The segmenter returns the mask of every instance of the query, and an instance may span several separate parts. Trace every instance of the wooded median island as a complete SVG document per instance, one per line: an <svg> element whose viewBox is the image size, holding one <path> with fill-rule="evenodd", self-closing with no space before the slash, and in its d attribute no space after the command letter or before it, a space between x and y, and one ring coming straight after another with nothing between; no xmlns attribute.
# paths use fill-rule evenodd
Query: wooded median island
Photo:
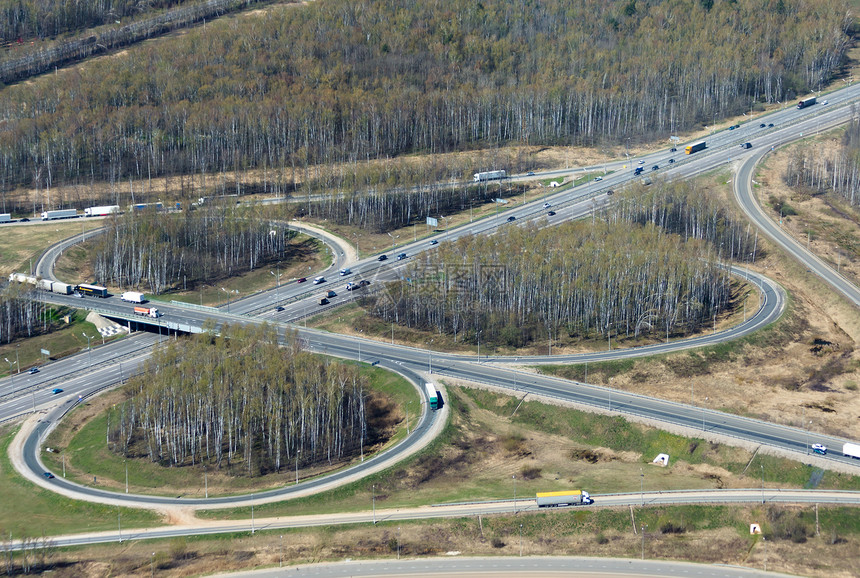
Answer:
<svg viewBox="0 0 860 578"><path fill-rule="evenodd" d="M522 347L536 340L605 339L613 336L638 337L642 335L664 336L693 333L716 322L714 317L730 311L734 286L726 270L727 260L750 261L757 256L756 234L727 208L686 182L655 185L652 190L620 194L612 205L593 216L592 220L563 223L548 229L533 223L519 227L503 227L492 236L465 236L413 261L402 280L388 285L385 291L363 298L362 305L371 313L390 323L451 335L462 342Z"/></svg>
<svg viewBox="0 0 860 578"><path fill-rule="evenodd" d="M158 349L147 363L143 374L129 381L126 401L108 410L107 442L110 448L128 458L145 458L166 466L206 465L217 469L239 463L245 475L254 476L321 462L332 464L358 454L365 446L376 442L379 434L368 419L368 380L359 373L359 367L301 351L296 335L288 336L288 346L279 348L277 331L269 326L253 327L227 326L219 336L208 333L170 343Z"/></svg>
<svg viewBox="0 0 860 578"><path fill-rule="evenodd" d="M435 153L509 144L609 146L636 139L662 138L711 124L715 118L750 110L751 103L773 104L819 88L840 68L849 41L850 13L843 0L759 0L744 2L685 0L643 3L597 0L513 5L506 1L426 3L397 0L347 2L338 0L285 7L271 6L258 15L221 20L99 62L5 88L0 95L0 189L11 212L32 210L29 193L15 188L27 187L52 204L68 204L61 187L109 182L111 190L126 182L147 191L150 178L181 175L226 176L258 168L264 190L282 194L310 177L314 165L344 162L344 173L352 172L348 164L418 152Z"/></svg>

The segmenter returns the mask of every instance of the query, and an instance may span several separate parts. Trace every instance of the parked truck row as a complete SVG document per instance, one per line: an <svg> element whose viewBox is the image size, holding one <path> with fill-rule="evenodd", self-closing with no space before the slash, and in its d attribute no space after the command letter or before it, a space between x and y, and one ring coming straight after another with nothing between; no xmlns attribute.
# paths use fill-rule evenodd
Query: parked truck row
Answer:
<svg viewBox="0 0 860 578"><path fill-rule="evenodd" d="M110 205L108 206L100 206L85 208L81 216L76 209L62 209L45 211L41 213L41 219L45 221L63 219L76 218L80 216L87 217L105 216L113 214L118 214L122 212L120 205ZM157 202L153 203L142 203L127 206L129 211L139 211L151 208L157 211L163 210L164 206L162 202ZM176 211L181 209L181 203L177 202L174 207ZM0 222L4 222L1 217Z"/></svg>
<svg viewBox="0 0 860 578"><path fill-rule="evenodd" d="M19 273L13 273L9 275L9 282L25 283L32 285L49 292L67 295L71 294L74 290L74 286L65 283L43 279Z"/></svg>

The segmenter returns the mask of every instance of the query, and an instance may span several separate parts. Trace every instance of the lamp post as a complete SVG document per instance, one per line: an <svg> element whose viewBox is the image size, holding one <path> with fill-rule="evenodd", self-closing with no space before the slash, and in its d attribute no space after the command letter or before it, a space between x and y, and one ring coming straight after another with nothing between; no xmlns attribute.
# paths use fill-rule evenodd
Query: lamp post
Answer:
<svg viewBox="0 0 860 578"><path fill-rule="evenodd" d="M705 406L708 401L708 397L707 396L704 400L702 407L702 427L703 433L705 430Z"/></svg>
<svg viewBox="0 0 860 578"><path fill-rule="evenodd" d="M402 527L398 526L397 539L397 558L399 561L400 553L400 536L401 528Z"/></svg>
<svg viewBox="0 0 860 578"><path fill-rule="evenodd" d="M375 484L373 484L372 487L372 500L373 524L376 525L375 508Z"/></svg>
<svg viewBox="0 0 860 578"><path fill-rule="evenodd" d="M298 461L300 453L300 451L296 451L296 458L295 465L296 463L295 476L295 483L297 484L299 483L298 470Z"/></svg>
<svg viewBox="0 0 860 578"><path fill-rule="evenodd" d="M282 567L283 559L283 535L280 535L280 552L279 567Z"/></svg>
<svg viewBox="0 0 860 578"><path fill-rule="evenodd" d="M760 464L761 474L761 499L763 505L765 502L764 495L763 474L763 464Z"/></svg>
<svg viewBox="0 0 860 578"><path fill-rule="evenodd" d="M513 482L514 502L514 510L515 514L517 513L517 509L516 488L516 476L512 475Z"/></svg>
<svg viewBox="0 0 860 578"><path fill-rule="evenodd" d="M522 534L523 524L521 523L519 527L519 531L520 551L520 557L522 557L523 553L523 549Z"/></svg>
<svg viewBox="0 0 860 578"><path fill-rule="evenodd" d="M644 506L644 472L642 468L640 468L640 490L641 504L643 508Z"/></svg>
<svg viewBox="0 0 860 578"><path fill-rule="evenodd" d="M16 355L16 362L15 360L16 368L16 373L20 374L19 353L19 349L20 345L16 343L16 351L15 349Z"/></svg>
<svg viewBox="0 0 860 578"><path fill-rule="evenodd" d="M90 341L91 337L86 334L82 332L82 335L86 338L87 338L88 343L89 361L89 365L91 368L92 364L91 353Z"/></svg>
<svg viewBox="0 0 860 578"><path fill-rule="evenodd" d="M271 275L276 277L276 301L279 301L279 293L280 279L281 275L279 271L279 264L278 262L277 271L277 276L274 272L268 271Z"/></svg>
<svg viewBox="0 0 860 578"><path fill-rule="evenodd" d="M127 495L129 491L128 486L128 469L126 460L125 459L123 460L125 471L125 492Z"/></svg>
<svg viewBox="0 0 860 578"><path fill-rule="evenodd" d="M9 368L10 382L11 380L12 372L12 368L13 364L17 364L17 360L16 362L10 362L7 357L3 359L9 364Z"/></svg>
<svg viewBox="0 0 860 578"><path fill-rule="evenodd" d="M644 554L645 532L646 527L647 529L647 524L642 524L640 527L640 531L642 540L641 555L641 559L644 560Z"/></svg>
<svg viewBox="0 0 860 578"><path fill-rule="evenodd" d="M151 555L151 578L155 577L154 576L154 558L155 554L154 551Z"/></svg>

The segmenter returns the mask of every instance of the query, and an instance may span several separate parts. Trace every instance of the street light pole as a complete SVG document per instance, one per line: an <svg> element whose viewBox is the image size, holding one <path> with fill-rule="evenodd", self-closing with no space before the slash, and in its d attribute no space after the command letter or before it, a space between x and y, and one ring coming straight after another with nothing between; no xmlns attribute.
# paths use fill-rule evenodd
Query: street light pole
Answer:
<svg viewBox="0 0 860 578"><path fill-rule="evenodd" d="M645 533L644 531L646 527L647 529L647 524L642 524L640 527L640 531L642 540L641 559L644 560L644 553Z"/></svg>
<svg viewBox="0 0 860 578"><path fill-rule="evenodd" d="M644 472L642 468L640 468L640 490L641 504L643 508L644 506Z"/></svg>
<svg viewBox="0 0 860 578"><path fill-rule="evenodd" d="M512 475L513 482L514 500L514 510L515 514L517 513L517 509L516 488L516 476Z"/></svg>
<svg viewBox="0 0 860 578"><path fill-rule="evenodd" d="M88 344L88 348L89 364L90 368L92 365L91 352L90 341L91 337L86 334L82 332L82 335L87 338Z"/></svg>
<svg viewBox="0 0 860 578"><path fill-rule="evenodd" d="M375 506L375 484L373 484L372 487L372 502L373 520L373 524L376 525Z"/></svg>

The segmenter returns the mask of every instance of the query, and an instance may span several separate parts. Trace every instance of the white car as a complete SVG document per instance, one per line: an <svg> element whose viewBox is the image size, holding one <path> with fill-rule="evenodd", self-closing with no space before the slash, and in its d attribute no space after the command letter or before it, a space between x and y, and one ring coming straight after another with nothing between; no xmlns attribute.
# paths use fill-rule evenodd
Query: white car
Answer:
<svg viewBox="0 0 860 578"><path fill-rule="evenodd" d="M822 444L818 443L814 443L816 444L812 444L812 449L814 453L822 455L826 455L827 451L827 447Z"/></svg>
<svg viewBox="0 0 860 578"><path fill-rule="evenodd" d="M594 178L595 179L593 180L598 182L603 180L601 176L598 176Z"/></svg>
<svg viewBox="0 0 860 578"><path fill-rule="evenodd" d="M543 205L544 208L547 209L551 207L551 204L549 202L545 202Z"/></svg>
<svg viewBox="0 0 860 578"><path fill-rule="evenodd" d="M823 105L827 105L828 104L828 100L824 100L821 104Z"/></svg>
<svg viewBox="0 0 860 578"><path fill-rule="evenodd" d="M640 165L644 165L645 163L645 161L643 160L639 160L638 163Z"/></svg>
<svg viewBox="0 0 860 578"><path fill-rule="evenodd" d="M313 284L320 284L325 282L326 280L323 276L320 276L315 278L314 277Z"/></svg>

